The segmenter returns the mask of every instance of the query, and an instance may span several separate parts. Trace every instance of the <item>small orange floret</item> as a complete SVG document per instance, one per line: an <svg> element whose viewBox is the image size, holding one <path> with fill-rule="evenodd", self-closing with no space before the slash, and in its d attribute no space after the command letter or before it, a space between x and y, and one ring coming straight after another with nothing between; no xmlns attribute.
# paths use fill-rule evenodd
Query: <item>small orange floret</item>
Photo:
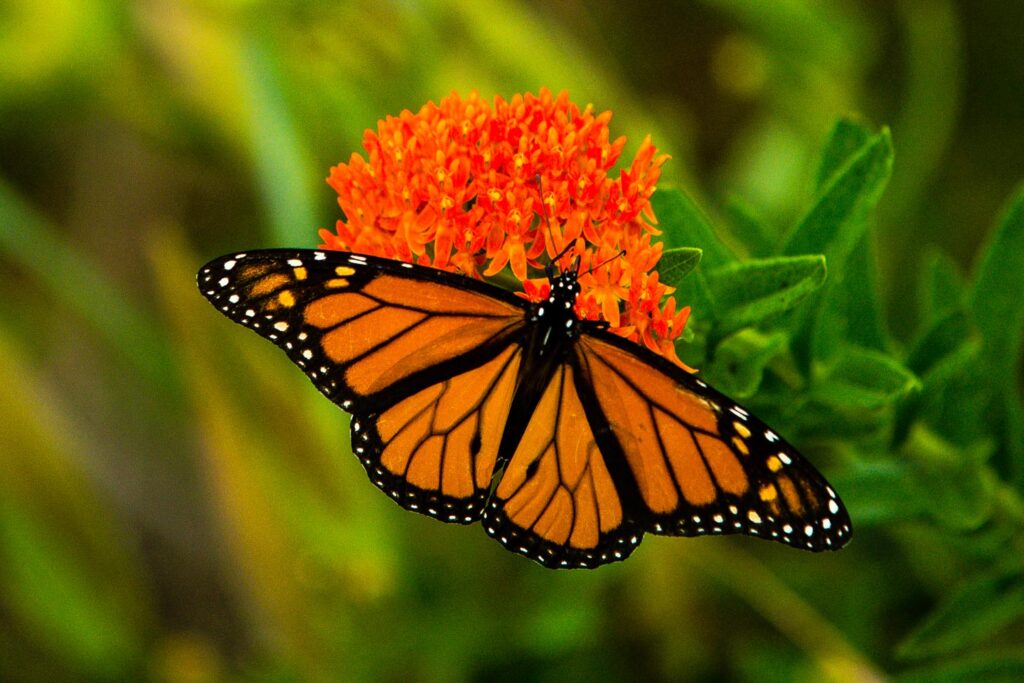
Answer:
<svg viewBox="0 0 1024 683"><path fill-rule="evenodd" d="M474 92L464 99L454 93L434 104L386 118L363 136L365 155L353 154L349 161L333 167L326 182L335 190L344 216L332 231L320 230L322 248L373 254L462 273L475 278L494 276L508 266L530 301L547 297L547 282L529 279L567 244L576 243L562 261L564 267L575 255L581 258L581 290L575 310L581 318L607 321L613 330L680 364L673 343L683 331L689 309L676 310L671 288L659 284L655 269L662 249L650 239L659 233L649 201L668 155L659 154L648 136L629 165L615 171L627 140L609 136L610 111L594 115L590 105L581 110L564 91L555 96L545 88L538 93L487 102Z"/></svg>

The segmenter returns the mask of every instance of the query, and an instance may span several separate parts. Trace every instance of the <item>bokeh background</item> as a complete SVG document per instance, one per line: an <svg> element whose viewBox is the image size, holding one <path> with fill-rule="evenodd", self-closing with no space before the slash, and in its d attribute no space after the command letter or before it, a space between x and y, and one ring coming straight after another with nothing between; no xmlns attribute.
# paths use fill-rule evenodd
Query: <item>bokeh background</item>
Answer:
<svg viewBox="0 0 1024 683"><path fill-rule="evenodd" d="M815 680L936 679L1016 677L1024 670L1020 489L991 469L996 511L950 527L926 515L903 516L878 501L906 495L897 484L875 497L849 483L855 540L843 553L816 556L745 538L682 540L650 537L629 561L594 571L554 572L504 551L478 528L449 526L401 510L372 486L348 449L347 422L274 348L217 316L194 288L194 272L207 259L241 248L316 245L316 228L332 226L340 214L323 177L359 147L362 132L386 115L474 87L485 95L568 88L574 101L614 111L613 132L629 136L628 157L647 133L672 158L663 171L721 225L737 202L781 227L807 207L819 154L836 119L851 114L872 127L890 125L896 157L891 180L871 220L883 304L895 354L907 346L925 314L914 301L921 271L970 274L979 250L1024 173L1024 5L1014 0L978 2L943 0L713 0L645 3L459 1L339 2L232 0L5 0L0 14L0 677L6 680ZM808 444L809 454L839 487L852 478L836 445ZM988 606L954 630L936 628L962 603Z"/></svg>

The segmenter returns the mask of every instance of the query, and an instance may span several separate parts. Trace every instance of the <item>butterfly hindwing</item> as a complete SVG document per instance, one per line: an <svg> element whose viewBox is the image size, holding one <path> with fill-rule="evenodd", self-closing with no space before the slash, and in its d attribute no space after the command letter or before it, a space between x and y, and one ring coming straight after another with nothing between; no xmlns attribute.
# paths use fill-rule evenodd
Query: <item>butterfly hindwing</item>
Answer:
<svg viewBox="0 0 1024 683"><path fill-rule="evenodd" d="M609 422L611 443L602 449L612 456L620 452L639 494L639 505L631 513L643 529L663 535L689 535L744 533L815 551L837 549L847 542L851 534L848 514L832 488L794 448L745 409L687 373L633 343L600 331L593 331L580 339L576 348L578 361L602 416Z"/></svg>
<svg viewBox="0 0 1024 683"><path fill-rule="evenodd" d="M517 447L500 478L484 517L485 530L509 549L532 558L549 567L591 567L626 558L641 541L643 533L631 520L621 484L609 469L587 417L576 385L574 368L566 362L558 368L544 391Z"/></svg>
<svg viewBox="0 0 1024 683"><path fill-rule="evenodd" d="M497 460L499 444L509 412L522 358L521 347L510 345L486 362L421 390L371 414L354 414L352 422L353 447L374 483L404 507L450 522L471 523L480 519L490 488Z"/></svg>

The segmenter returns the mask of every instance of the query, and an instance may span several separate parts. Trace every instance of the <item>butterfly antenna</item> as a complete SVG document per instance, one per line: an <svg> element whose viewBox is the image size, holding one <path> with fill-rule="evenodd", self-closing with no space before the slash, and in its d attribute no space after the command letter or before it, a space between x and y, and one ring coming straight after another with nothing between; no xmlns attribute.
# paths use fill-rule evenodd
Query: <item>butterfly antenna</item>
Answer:
<svg viewBox="0 0 1024 683"><path fill-rule="evenodd" d="M592 265L583 275L589 274L616 259L620 258L626 254L626 249L620 249L615 255L607 259L596 265Z"/></svg>
<svg viewBox="0 0 1024 683"><path fill-rule="evenodd" d="M553 236L554 232L551 224L552 220L544 198L541 175L538 173L534 176L538 187L539 194L541 201L542 211L546 221L550 244L554 245L554 240ZM564 248L551 258L550 264L557 265L558 260L574 247L574 241L570 241Z"/></svg>

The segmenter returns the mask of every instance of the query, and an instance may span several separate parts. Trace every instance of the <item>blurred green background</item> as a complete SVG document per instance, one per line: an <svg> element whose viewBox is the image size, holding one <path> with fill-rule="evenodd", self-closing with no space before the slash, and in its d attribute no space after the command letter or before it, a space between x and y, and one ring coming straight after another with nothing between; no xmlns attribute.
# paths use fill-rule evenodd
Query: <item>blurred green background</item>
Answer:
<svg viewBox="0 0 1024 683"><path fill-rule="evenodd" d="M345 2L230 0L7 0L0 9L0 499L0 678L7 680L739 680L1016 679L1024 675L1024 515L1019 412L1021 289L1006 288L1024 271L1020 203L1008 205L1024 173L1024 3L935 0L716 0L640 3L459 1ZM853 543L839 554L813 555L746 538L684 540L650 537L629 561L594 571L555 572L505 551L476 527L455 527L402 511L371 485L348 449L347 421L270 345L224 320L195 291L194 272L207 259L236 249L316 245L316 231L340 216L324 178L330 166L347 159L378 119L456 91L508 96L544 86L614 112L613 133L628 135L627 158L648 132L671 158L663 178L685 189L741 254L757 255L742 234L781 230L807 214L842 117L873 132L890 125L896 160L884 194L868 218L872 234L859 272L871 272L883 315L877 355L905 365L907 383L852 415L817 411L813 429L781 405L803 396L800 387L770 392L794 374L789 353L755 336L768 393L751 403L807 452L845 496L856 528ZM989 261L1003 267L977 270L983 245L1001 224ZM961 430L960 414L982 416ZM930 390L952 398L936 408Z"/></svg>

